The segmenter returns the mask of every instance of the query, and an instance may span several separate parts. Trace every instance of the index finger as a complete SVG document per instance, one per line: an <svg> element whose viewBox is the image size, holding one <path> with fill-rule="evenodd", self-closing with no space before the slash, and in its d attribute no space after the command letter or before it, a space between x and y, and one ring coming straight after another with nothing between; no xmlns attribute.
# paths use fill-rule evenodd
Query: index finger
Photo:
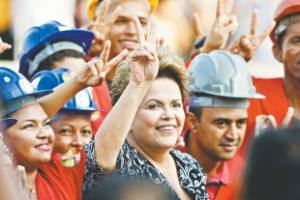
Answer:
<svg viewBox="0 0 300 200"><path fill-rule="evenodd" d="M155 46L156 42L156 27L154 21L150 20L148 26L147 40L150 44Z"/></svg>
<svg viewBox="0 0 300 200"><path fill-rule="evenodd" d="M104 22L106 16L108 12L110 4L110 0L104 0L103 2L103 6L100 11L99 14L96 19L96 22L101 23L99 22Z"/></svg>
<svg viewBox="0 0 300 200"><path fill-rule="evenodd" d="M256 35L257 20L258 14L258 9L257 11L256 9L252 11L251 20L250 31L250 35Z"/></svg>
<svg viewBox="0 0 300 200"><path fill-rule="evenodd" d="M217 3L217 8L216 17L219 18L224 12L224 4L223 0L218 0Z"/></svg>
<svg viewBox="0 0 300 200"><path fill-rule="evenodd" d="M101 53L100 58L103 62L104 64L107 63L109 56L111 45L111 43L108 39L107 42L106 40L104 44L103 51Z"/></svg>
<svg viewBox="0 0 300 200"><path fill-rule="evenodd" d="M145 42L145 36L143 28L138 18L137 17L133 17L133 21L134 21L137 33L138 42L141 44L144 44Z"/></svg>

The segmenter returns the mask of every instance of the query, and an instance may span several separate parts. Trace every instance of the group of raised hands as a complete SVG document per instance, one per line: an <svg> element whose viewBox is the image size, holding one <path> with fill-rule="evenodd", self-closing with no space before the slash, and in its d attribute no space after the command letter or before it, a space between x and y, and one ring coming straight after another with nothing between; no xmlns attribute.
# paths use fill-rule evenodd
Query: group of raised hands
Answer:
<svg viewBox="0 0 300 200"><path fill-rule="evenodd" d="M230 37L230 35L234 34L237 29L238 25L237 17L233 13L233 9L228 7L227 3L225 6L224 0L218 0L217 5L216 14L216 18L214 23L209 33L205 33L202 26L200 17L198 13L193 14L193 29L195 33L197 40L202 40L205 38L201 47L194 49L192 53L192 57L200 53L206 53L216 49L226 49L231 52L240 55L247 61L251 59L254 55L257 49L261 44L264 40L271 32L275 25L275 22L272 22L270 26L265 29L261 34L257 34L257 27L258 11L254 10L252 13L250 27L250 32L242 35L235 41L230 44L227 44Z"/></svg>

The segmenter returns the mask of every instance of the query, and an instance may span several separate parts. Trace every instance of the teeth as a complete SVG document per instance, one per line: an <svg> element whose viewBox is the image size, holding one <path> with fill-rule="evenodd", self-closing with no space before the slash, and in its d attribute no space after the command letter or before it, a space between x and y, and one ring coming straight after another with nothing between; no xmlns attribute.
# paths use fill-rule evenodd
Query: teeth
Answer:
<svg viewBox="0 0 300 200"><path fill-rule="evenodd" d="M163 126L165 127L160 127L161 130L173 130L174 128L174 126Z"/></svg>

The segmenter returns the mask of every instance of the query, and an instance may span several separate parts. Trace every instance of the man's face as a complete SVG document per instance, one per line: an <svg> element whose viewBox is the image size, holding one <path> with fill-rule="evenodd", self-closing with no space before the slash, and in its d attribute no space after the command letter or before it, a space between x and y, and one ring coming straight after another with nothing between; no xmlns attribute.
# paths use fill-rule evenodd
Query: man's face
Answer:
<svg viewBox="0 0 300 200"><path fill-rule="evenodd" d="M247 116L247 110L239 108L202 108L202 114L200 119L197 119L194 114L189 113L188 118L193 117L192 124L190 124L191 134L193 134L191 137L195 139L199 155L214 161L227 160L233 158L241 144L242 144L246 128Z"/></svg>
<svg viewBox="0 0 300 200"><path fill-rule="evenodd" d="M278 60L282 62L284 64L285 74L286 76L294 78L300 80L300 22L293 24L288 27L285 34L283 38L281 47L276 47L279 48L278 52L276 56Z"/></svg>
<svg viewBox="0 0 300 200"><path fill-rule="evenodd" d="M121 2L119 6L123 7L117 18L115 22L112 26L108 34L108 38L111 42L111 53L110 57L114 56L121 52L123 49L127 49L131 52L136 47L137 41L137 33L135 25L133 20L133 16L138 18L146 33L146 28L148 23L149 17L150 9L148 4L142 1L124 1L126 2Z"/></svg>

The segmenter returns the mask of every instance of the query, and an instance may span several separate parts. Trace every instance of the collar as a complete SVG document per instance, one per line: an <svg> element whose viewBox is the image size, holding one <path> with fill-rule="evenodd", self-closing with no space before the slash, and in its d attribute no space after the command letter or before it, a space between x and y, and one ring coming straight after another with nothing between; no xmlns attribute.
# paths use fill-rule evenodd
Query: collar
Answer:
<svg viewBox="0 0 300 200"><path fill-rule="evenodd" d="M218 168L215 174L214 174L210 177L208 177L207 181L207 185L213 185L217 184L228 185L230 182L230 176L229 167L227 161L223 161L219 167Z"/></svg>

